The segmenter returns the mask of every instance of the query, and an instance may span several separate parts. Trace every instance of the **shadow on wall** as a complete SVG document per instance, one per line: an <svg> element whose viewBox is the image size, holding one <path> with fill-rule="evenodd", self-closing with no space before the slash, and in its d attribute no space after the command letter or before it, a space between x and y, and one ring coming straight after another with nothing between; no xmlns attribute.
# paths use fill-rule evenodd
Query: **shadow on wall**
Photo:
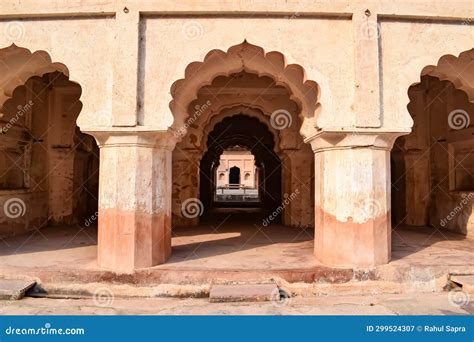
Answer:
<svg viewBox="0 0 474 342"><path fill-rule="evenodd" d="M468 82L461 87L451 81L451 76L445 74L448 69L443 66L443 57L431 73L422 76L420 82L409 88L410 101L408 109L414 120L414 127L411 134L397 139L392 152L392 218L395 229L398 225L431 226L438 229L449 230L470 237L474 236L474 89L467 87ZM463 76L474 78L474 73L466 72L474 67L462 63L462 59L469 55L466 61L472 63L473 49L463 54L457 59L461 62L450 64L464 68Z"/></svg>
<svg viewBox="0 0 474 342"><path fill-rule="evenodd" d="M76 120L82 108L80 100L81 87L70 80L63 72L53 71L37 76L32 76L23 84L17 86L10 97L4 103L0 103L0 126L2 130L0 137L0 208L3 212L0 218L0 236L20 234L26 231L41 229L49 225L76 224L83 227L86 219L97 212L99 151L94 139L80 132L76 124ZM22 70L36 65L32 56L28 50L15 47L0 50L0 61L9 66L9 58L17 59L26 54L31 58L22 66ZM4 77L15 77L19 75L11 70Z"/></svg>

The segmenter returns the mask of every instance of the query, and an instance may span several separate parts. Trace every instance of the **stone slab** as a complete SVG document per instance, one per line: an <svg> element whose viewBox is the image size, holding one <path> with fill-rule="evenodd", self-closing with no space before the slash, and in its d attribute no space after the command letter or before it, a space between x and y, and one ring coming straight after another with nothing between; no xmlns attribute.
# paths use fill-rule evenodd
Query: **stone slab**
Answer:
<svg viewBox="0 0 474 342"><path fill-rule="evenodd" d="M463 291L467 292L468 293L474 294L474 275L451 275L450 278L451 281L458 284L462 286Z"/></svg>
<svg viewBox="0 0 474 342"><path fill-rule="evenodd" d="M23 298L26 292L36 284L36 281L30 280L5 279L0 279L0 299L11 300L19 300Z"/></svg>
<svg viewBox="0 0 474 342"><path fill-rule="evenodd" d="M269 301L278 297L279 290L276 284L240 284L238 285L213 285L210 291L210 302L254 302Z"/></svg>

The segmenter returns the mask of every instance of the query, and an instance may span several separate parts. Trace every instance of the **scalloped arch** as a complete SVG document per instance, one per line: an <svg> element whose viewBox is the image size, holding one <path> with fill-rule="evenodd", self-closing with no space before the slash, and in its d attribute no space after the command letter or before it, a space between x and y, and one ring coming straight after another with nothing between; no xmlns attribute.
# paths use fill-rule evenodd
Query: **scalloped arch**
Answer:
<svg viewBox="0 0 474 342"><path fill-rule="evenodd" d="M213 116L207 121L203 131L201 135L201 143L204 153L208 150L207 142L209 134L213 131L216 125L226 118L233 117L239 115L243 115L257 119L261 123L266 126L269 131L272 135L274 139L274 151L278 153L281 138L278 131L270 125L268 121L264 120L266 114L259 108L243 105L233 106L221 109L217 114Z"/></svg>
<svg viewBox="0 0 474 342"><path fill-rule="evenodd" d="M450 54L444 55L438 60L437 65L429 65L423 68L420 77L420 81L415 83L410 86L408 93L410 97L410 88L417 86L421 84L421 77L426 76L430 76L438 78L441 81L448 81L453 84L456 89L463 91L467 95L469 102L474 102L474 48L463 52L457 57ZM412 100L412 99L410 98L410 101L409 106Z"/></svg>
<svg viewBox="0 0 474 342"><path fill-rule="evenodd" d="M273 101L265 101L261 98L251 101L245 98L238 98L220 99L213 99L213 101L210 105L188 128L187 136L183 137L182 142L190 144L189 146L194 145L197 147L201 147L202 142L203 130L216 116L220 117L222 112L229 113L231 108L233 112L240 110L258 112L260 117L259 121L266 120L267 124L272 113L280 109L284 109L291 113L291 115L295 117L294 122L299 124L292 125L279 134L284 135L289 131L298 133L298 127L300 123L300 118L297 117L297 112L292 108L283 106L285 102ZM198 98L197 102L205 103L205 97L202 101ZM301 137L297 135L297 139L301 139ZM296 106L294 102L290 104ZM193 143L189 143L192 139Z"/></svg>
<svg viewBox="0 0 474 342"><path fill-rule="evenodd" d="M16 88L26 83L31 77L36 76L40 77L48 73L55 72L60 72L69 78L69 72L67 68L64 64L56 62L52 62L50 55L45 51L39 50L32 53L29 49L16 46L14 43L8 47L0 49L0 83L1 87L0 96L0 114L1 116L4 103L13 96L13 93Z"/></svg>
<svg viewBox="0 0 474 342"><path fill-rule="evenodd" d="M301 109L300 116L303 121L309 119L315 122L315 117L320 91L319 85L315 81L307 80L305 70L300 65L294 64L287 65L285 56L281 53L276 51L266 53L263 48L245 42L231 47L225 52L221 50L212 50L207 54L202 62L192 62L185 68L185 78L175 81L171 87L171 93L172 99L169 105L174 117L174 121L171 128L176 129L184 126L189 115L187 111L189 104L197 98L199 89L204 86L210 85L217 76L228 76L234 73L244 71L262 76L267 76L273 79L277 85L284 86L290 90L290 99L296 102ZM303 122L302 129L312 126ZM312 133L306 134L302 132L303 137Z"/></svg>

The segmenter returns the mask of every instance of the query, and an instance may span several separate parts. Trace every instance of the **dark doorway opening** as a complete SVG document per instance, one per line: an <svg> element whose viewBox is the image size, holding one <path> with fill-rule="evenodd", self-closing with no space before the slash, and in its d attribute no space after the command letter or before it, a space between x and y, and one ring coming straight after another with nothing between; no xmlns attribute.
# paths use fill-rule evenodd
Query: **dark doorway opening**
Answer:
<svg viewBox="0 0 474 342"><path fill-rule="evenodd" d="M208 213L214 208L260 208L262 212L269 213L274 212L282 204L281 185L281 160L274 151L275 143L273 134L269 130L267 126L255 118L240 114L225 118L214 127L213 131L209 134L207 142L207 151L201 160L200 169L200 198L205 208L204 213ZM258 179L257 190L259 195L258 201L243 198L242 201L223 202L214 200L217 188L218 170L220 157L224 151L236 146L244 147L255 156L255 164L258 174L256 178ZM229 172L229 184L239 185L242 181L240 168L230 167Z"/></svg>
<svg viewBox="0 0 474 342"><path fill-rule="evenodd" d="M229 184L234 185L239 185L240 183L240 168L236 166L232 167L231 166L229 173Z"/></svg>

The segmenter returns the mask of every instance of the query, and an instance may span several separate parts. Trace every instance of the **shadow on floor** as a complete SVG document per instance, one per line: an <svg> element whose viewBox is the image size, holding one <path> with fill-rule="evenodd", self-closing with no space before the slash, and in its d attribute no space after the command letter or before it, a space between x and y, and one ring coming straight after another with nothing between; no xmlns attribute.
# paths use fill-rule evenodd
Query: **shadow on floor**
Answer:
<svg viewBox="0 0 474 342"><path fill-rule="evenodd" d="M313 257L314 228L306 228L287 227L278 223L262 226L262 220L267 216L261 211L241 209L237 211L219 209L202 218L201 223L198 227L181 228L173 227L173 254L167 264L171 264L191 260L195 260L242 252L240 257L252 257L244 251L253 250L261 250L271 246L280 244L282 248L267 248L265 252L268 259L289 257L295 261L299 254L305 257Z"/></svg>
<svg viewBox="0 0 474 342"><path fill-rule="evenodd" d="M70 249L80 247L97 245L97 226L82 227L75 225L65 225L63 226L49 226L19 235L2 238L0 238L0 256L16 254L24 254L48 251Z"/></svg>

